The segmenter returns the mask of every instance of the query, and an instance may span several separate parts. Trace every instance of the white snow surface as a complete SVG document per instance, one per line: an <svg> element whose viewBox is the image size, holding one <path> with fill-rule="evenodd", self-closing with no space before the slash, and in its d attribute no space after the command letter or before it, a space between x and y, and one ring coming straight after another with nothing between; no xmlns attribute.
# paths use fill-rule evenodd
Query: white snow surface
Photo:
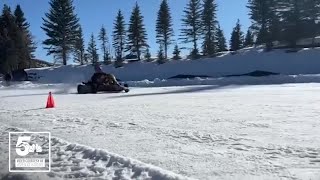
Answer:
<svg viewBox="0 0 320 180"><path fill-rule="evenodd" d="M296 53L287 53L283 50L274 50L270 52L265 52L260 48L248 48L237 51L237 54L226 53L216 58L206 58L198 60L189 60L173 61L160 65L154 62L135 62L126 64L123 68L116 68L112 65L104 66L102 68L104 72L112 73L118 78L124 81L140 81L147 80L152 81L156 79L167 79L174 76L182 74L201 76L208 76L216 78L228 75L241 74L247 73L258 70L279 73L283 75L316 74L320 74L320 63L319 59L320 53L320 49L304 49ZM94 71L93 65L76 66L78 65L70 65L58 67L31 69L27 70L28 74L35 73L40 77L39 82L46 83L77 83L88 80Z"/></svg>
<svg viewBox="0 0 320 180"><path fill-rule="evenodd" d="M3 140L7 140L8 132L24 132L27 131L19 128L11 128L5 125L0 127L1 131L0 138L2 141L0 148L1 149L0 154L2 158L0 164L1 165L0 176L4 179L17 179L21 178L25 180L31 179L33 180L40 179L38 180L53 179L71 179L76 178L81 179L85 179L89 178L94 179L167 179L169 180L190 179L148 164L143 163L133 159L128 158L112 153L100 149L96 149L82 145L67 142L55 137L51 138L51 170L48 174L42 173L9 173L5 170L8 163L4 160L8 158L8 148L3 147L8 147L8 143Z"/></svg>
<svg viewBox="0 0 320 180"><path fill-rule="evenodd" d="M135 167L145 170L137 179L183 179L183 176L198 179L247 180L255 179L270 180L316 180L320 179L320 117L319 113L320 91L320 84L312 83L269 85L210 85L159 87L133 87L129 93L84 95L78 95L72 83L68 85L62 84L33 84L28 82L0 88L0 116L1 132L0 139L1 175L6 175L8 131L14 131L20 128L30 131L50 131L54 137L54 148L55 170L48 174L33 174L29 176L42 176L38 179L63 177L68 179L73 172L75 176L103 175L95 178L116 179L129 179L136 171ZM57 108L51 109L44 109L49 90L53 93ZM80 151L73 158L67 150L74 146L79 147ZM108 157L106 161L93 162L96 157ZM113 165L106 164L110 158Z"/></svg>

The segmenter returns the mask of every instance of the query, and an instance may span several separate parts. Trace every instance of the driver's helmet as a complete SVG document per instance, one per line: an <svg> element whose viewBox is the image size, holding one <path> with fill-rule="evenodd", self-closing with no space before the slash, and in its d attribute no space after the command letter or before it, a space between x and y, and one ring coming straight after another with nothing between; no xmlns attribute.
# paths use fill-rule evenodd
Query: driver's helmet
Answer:
<svg viewBox="0 0 320 180"><path fill-rule="evenodd" d="M100 73L103 72L102 69L101 65L98 63L97 62L94 66L94 68L96 73Z"/></svg>

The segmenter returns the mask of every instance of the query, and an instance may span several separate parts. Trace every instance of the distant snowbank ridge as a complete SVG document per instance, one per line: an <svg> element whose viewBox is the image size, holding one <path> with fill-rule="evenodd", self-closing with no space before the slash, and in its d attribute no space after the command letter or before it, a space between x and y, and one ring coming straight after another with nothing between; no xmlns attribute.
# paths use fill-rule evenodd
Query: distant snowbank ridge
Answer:
<svg viewBox="0 0 320 180"><path fill-rule="evenodd" d="M316 74L314 75L279 75L260 77L241 77L219 78L208 78L204 79L200 78L191 79L171 80L164 80L156 79L152 81L147 80L139 81L128 81L129 86L134 87L157 87L180 86L203 85L215 85L219 86L238 85L263 85L280 84L303 83L320 83L320 74Z"/></svg>
<svg viewBox="0 0 320 180"><path fill-rule="evenodd" d="M258 70L279 73L283 75L316 74L320 74L320 49L304 49L294 53L288 53L283 50L274 50L270 52L263 52L263 50L258 48L248 48L239 51L236 55L232 55L229 53L216 58L210 58L194 60L171 61L167 63L160 65L154 62L139 62L129 63L121 68L116 68L112 65L103 65L103 72L112 73L118 78L124 81L152 81L160 79L167 79L174 76L182 74L191 75L202 75L217 78L229 75L247 73ZM28 74L35 74L39 77L38 81L41 83L79 83L83 81L87 81L93 73L94 69L92 65L76 66L78 65L70 65L66 66L47 68L30 69L26 70ZM200 81L205 84L209 81L221 81L218 79L214 80ZM295 77L281 76L288 78L295 79Z"/></svg>
<svg viewBox="0 0 320 180"><path fill-rule="evenodd" d="M315 74L313 75L277 75L261 77L239 77L217 78L208 78L202 79L204 78L186 79L159 79L157 78L152 81L148 80L136 81L127 81L126 83L131 87L158 87L181 86L206 85L226 86L231 85L262 85L281 84L304 83L320 83L320 74ZM57 92L62 93L69 93L72 89L76 89L77 83L53 83L45 84L46 83L25 82L13 83L8 87L4 85L6 84L0 81L0 88L27 89L37 89L41 88L46 89L57 89Z"/></svg>

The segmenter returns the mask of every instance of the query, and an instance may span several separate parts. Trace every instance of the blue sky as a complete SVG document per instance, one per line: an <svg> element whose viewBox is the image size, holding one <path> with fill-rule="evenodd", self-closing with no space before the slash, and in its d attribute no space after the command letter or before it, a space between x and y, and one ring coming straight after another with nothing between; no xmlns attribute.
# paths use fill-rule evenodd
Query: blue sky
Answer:
<svg viewBox="0 0 320 180"><path fill-rule="evenodd" d="M132 9L136 1L139 3L147 30L148 36L148 42L151 47L150 49L153 56L155 55L159 47L156 43L155 34L155 23L159 7L161 0L84 0L74 0L74 6L84 32L84 36L87 43L91 33L97 35L102 25L102 24L106 27L109 34L109 39L111 40L111 34L114 20L118 10L121 9L125 16L126 22L128 22ZM42 42L46 37L44 31L40 28L43 22L42 18L49 9L49 0L1 0L1 7L5 4L9 5L13 11L17 4L20 4L30 25L31 25L30 29L36 40L38 47L35 55L37 58L48 61L52 61L52 56L47 56L45 50L43 49ZM247 0L216 0L218 7L218 19L227 39L229 40L232 29L235 25L238 18L243 26L244 33L250 24L247 7L246 9ZM171 10L173 20L175 35L174 39L178 39L180 33L179 29L181 28L181 19L183 15L183 10L189 0L168 0ZM169 53L171 54L172 48L171 48Z"/></svg>

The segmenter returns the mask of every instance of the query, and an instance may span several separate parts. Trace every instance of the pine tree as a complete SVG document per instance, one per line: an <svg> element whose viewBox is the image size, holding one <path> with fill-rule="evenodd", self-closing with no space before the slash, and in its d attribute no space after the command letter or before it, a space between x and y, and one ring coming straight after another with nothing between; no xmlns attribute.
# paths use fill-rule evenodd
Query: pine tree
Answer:
<svg viewBox="0 0 320 180"><path fill-rule="evenodd" d="M2 11L1 20L1 26L3 30L8 29L10 27L10 23L13 23L11 22L15 23L15 21L11 11L11 9L8 5L4 4ZM3 33L7 33L9 32L5 32ZM9 34L4 34L7 35Z"/></svg>
<svg viewBox="0 0 320 180"><path fill-rule="evenodd" d="M238 20L236 25L232 32L230 42L230 47L232 51L236 51L242 48L243 46L243 32L241 30L240 20Z"/></svg>
<svg viewBox="0 0 320 180"><path fill-rule="evenodd" d="M252 33L250 29L248 29L248 30L245 37L244 46L245 47L253 46L254 44L253 34Z"/></svg>
<svg viewBox="0 0 320 180"><path fill-rule="evenodd" d="M181 58L180 54L181 52L177 44L176 44L174 48L173 55L173 59L176 60L180 60Z"/></svg>
<svg viewBox="0 0 320 180"><path fill-rule="evenodd" d="M279 13L276 12L276 10L273 11L275 11L272 17L271 18L270 22L269 31L270 36L269 39L269 43L267 40L267 46L268 44L272 46L273 46L272 42L277 41L281 41L283 40L282 27L280 19Z"/></svg>
<svg viewBox="0 0 320 180"><path fill-rule="evenodd" d="M149 48L147 48L144 58L148 61L151 61L151 54Z"/></svg>
<svg viewBox="0 0 320 180"><path fill-rule="evenodd" d="M195 59L199 56L198 44L197 43L199 39L199 36L201 36L201 12L202 14L201 0L189 0L189 2L186 7L184 11L184 16L182 20L183 29L181 29L181 34L183 42L184 43L188 43L192 42L193 44L193 49L191 53L192 58Z"/></svg>
<svg viewBox="0 0 320 180"><path fill-rule="evenodd" d="M73 50L79 27L79 20L74 12L74 8L72 4L74 2L71 0L50 0L50 8L49 13L46 13L43 19L44 22L41 28L45 31L48 38L42 43L46 46L45 48L50 56L52 53L56 59L62 59L63 66L67 64L68 56Z"/></svg>
<svg viewBox="0 0 320 180"><path fill-rule="evenodd" d="M290 46L294 48L295 47L298 40L303 37L304 33L304 26L303 22L306 14L303 13L305 13L305 9L303 9L304 5L305 2L300 0L280 0L279 3L279 7L284 9L281 12L281 18L283 19L282 23L284 26L284 35L285 41L289 42Z"/></svg>
<svg viewBox="0 0 320 180"><path fill-rule="evenodd" d="M79 27L76 40L74 50L74 62L81 64L79 65L83 65L87 63L89 62L87 60L86 62L84 55L85 57L85 48L83 34L82 29L83 28Z"/></svg>
<svg viewBox="0 0 320 180"><path fill-rule="evenodd" d="M310 32L310 37L314 38L313 39L312 44L313 48L315 45L315 38L317 35L317 33L320 33L318 26L316 22L317 21L320 19L320 8L319 10L320 4L320 0L306 0L305 3L305 8L306 10L305 15L310 21L309 20L310 25L309 26L311 31Z"/></svg>
<svg viewBox="0 0 320 180"><path fill-rule="evenodd" d="M24 14L22 10L20 5L17 5L15 11L14 10L15 20L16 24L21 28L25 29L26 31L30 26L31 25L27 22L26 21L26 17L25 19Z"/></svg>
<svg viewBox="0 0 320 180"><path fill-rule="evenodd" d="M147 40L147 35L145 27L143 23L143 16L141 15L140 8L138 5L138 3L137 2L135 6L133 9L130 19L128 31L127 50L128 51L132 52L137 54L138 60L141 60L141 53L144 49L148 47Z"/></svg>
<svg viewBox="0 0 320 180"><path fill-rule="evenodd" d="M157 57L158 59L157 60L158 64L164 64L166 59L165 59L162 45L160 45L160 46Z"/></svg>
<svg viewBox="0 0 320 180"><path fill-rule="evenodd" d="M1 41L2 48L1 46L0 62L0 66L1 70L0 71L5 74L6 73L10 73L15 70L19 69L19 60L22 54L21 51L22 45L24 44L22 36L23 35L22 31L18 27L15 21L15 18L11 11L10 7L6 5L4 5L0 21L0 30L2 42Z"/></svg>
<svg viewBox="0 0 320 180"><path fill-rule="evenodd" d="M19 69L24 69L30 67L31 57L30 53L29 52L28 43L25 32L22 30L17 26L16 25L15 34L16 32L15 37L11 37L15 40L14 45L15 43L14 47L16 48L16 53L18 57L17 62L18 62L17 67Z"/></svg>
<svg viewBox="0 0 320 180"><path fill-rule="evenodd" d="M34 53L36 49L36 43L35 43L32 35L29 29L30 25L27 21L25 17L24 18L24 13L21 8L20 5L17 5L15 11L14 10L15 19L16 23L20 29L24 32L28 48L28 55L30 58L34 58Z"/></svg>
<svg viewBox="0 0 320 180"><path fill-rule="evenodd" d="M4 4L0 21L0 27L1 39L0 44L1 42L0 65L0 73L6 74L7 73L11 72L12 69L11 68L10 63L12 63L11 59L12 57L9 59L9 57L14 55L13 51L12 53L13 45L14 45L12 40L11 40L9 32L10 32L10 29L11 23L15 23L14 22L13 16L12 16L10 7L5 4Z"/></svg>
<svg viewBox="0 0 320 180"><path fill-rule="evenodd" d="M255 31L256 29L257 39L257 44L261 44L266 43L267 25L268 15L270 7L267 5L267 1L263 0L249 0L247 8L248 7L250 11L250 13L249 14L252 21L253 21L252 27Z"/></svg>
<svg viewBox="0 0 320 180"><path fill-rule="evenodd" d="M122 61L124 48L125 44L126 31L125 26L124 16L122 14L121 10L119 10L115 21L114 23L113 38L113 46L115 50L116 58L118 61Z"/></svg>
<svg viewBox="0 0 320 180"><path fill-rule="evenodd" d="M280 30L278 22L279 22L279 18L277 14L278 6L278 0L249 0L248 6L247 6L250 10L250 14L249 12L250 17L253 22L252 27L255 31L255 33L257 36L256 43L259 44L266 44L270 49L272 46L272 42L276 40L276 39L280 37L279 32L280 34Z"/></svg>
<svg viewBox="0 0 320 180"><path fill-rule="evenodd" d="M172 17L171 17L169 5L168 6L167 0L162 0L159 11L158 12L157 22L156 23L157 43L162 44L164 47L164 51L165 59L167 59L167 55L168 47L172 42L172 40L171 39L174 34L172 26Z"/></svg>
<svg viewBox="0 0 320 180"><path fill-rule="evenodd" d="M267 1L263 0L249 0L248 6L247 6L250 10L250 14L249 12L250 17L253 22L252 27L255 31L256 29L257 39L257 44L262 44L267 42L268 24L268 20L270 19L270 15L271 9L269 2L274 0Z"/></svg>
<svg viewBox="0 0 320 180"><path fill-rule="evenodd" d="M10 7L6 4L3 5L2 14L3 22L5 22L6 15L10 14L12 17L12 12ZM3 24L6 25L8 24Z"/></svg>
<svg viewBox="0 0 320 180"><path fill-rule="evenodd" d="M202 49L203 47L203 55L207 55L211 56L215 54L216 50L215 37L216 27L217 19L216 14L217 10L217 6L215 2L215 0L204 0L202 16L202 29L204 37L203 42Z"/></svg>
<svg viewBox="0 0 320 180"><path fill-rule="evenodd" d="M90 58L88 53L86 51L84 54L84 63L87 64L89 63L89 58Z"/></svg>
<svg viewBox="0 0 320 180"><path fill-rule="evenodd" d="M19 29L16 29L16 37L13 37L14 40L15 38L15 47L17 51L18 61L18 68L20 69L24 69L30 67L31 57L31 49L29 49L29 43L27 42L31 42L32 39L31 38L28 33L29 33L27 28L29 26L24 17L24 14L21 9L19 5L18 5L15 10L14 13L14 26Z"/></svg>
<svg viewBox="0 0 320 180"><path fill-rule="evenodd" d="M110 58L109 55L110 57L110 52L109 52L107 47L108 45L108 38L106 29L105 29L103 25L100 30L99 36L98 37L101 42L101 47L103 55L103 60L105 64L110 64L109 62Z"/></svg>
<svg viewBox="0 0 320 180"><path fill-rule="evenodd" d="M5 55L5 43L7 40L5 33L5 28L3 24L4 24L3 22L3 18L4 17L0 16L0 73L4 73L4 69L3 65L4 67Z"/></svg>
<svg viewBox="0 0 320 180"><path fill-rule="evenodd" d="M281 22L283 31L283 36L285 41L289 43L292 48L295 48L299 39L306 38L314 37L319 33L319 27L316 22L319 20L320 16L319 8L320 4L319 0L306 0L302 1L296 0L278 0L279 9L283 10L279 12L282 20Z"/></svg>
<svg viewBox="0 0 320 180"><path fill-rule="evenodd" d="M217 52L222 52L227 50L227 43L226 39L224 35L224 33L220 26L221 25L218 25L216 33L216 40L217 48Z"/></svg>
<svg viewBox="0 0 320 180"><path fill-rule="evenodd" d="M4 29L0 24L0 73L5 74L7 73L5 66L6 56L5 58L6 53L6 49L5 47L7 39L7 38L4 33ZM1 22L1 17L0 20Z"/></svg>
<svg viewBox="0 0 320 180"><path fill-rule="evenodd" d="M88 55L88 59L92 64L96 64L99 60L99 56L97 47L94 35L93 34L92 32L88 45L87 50Z"/></svg>

